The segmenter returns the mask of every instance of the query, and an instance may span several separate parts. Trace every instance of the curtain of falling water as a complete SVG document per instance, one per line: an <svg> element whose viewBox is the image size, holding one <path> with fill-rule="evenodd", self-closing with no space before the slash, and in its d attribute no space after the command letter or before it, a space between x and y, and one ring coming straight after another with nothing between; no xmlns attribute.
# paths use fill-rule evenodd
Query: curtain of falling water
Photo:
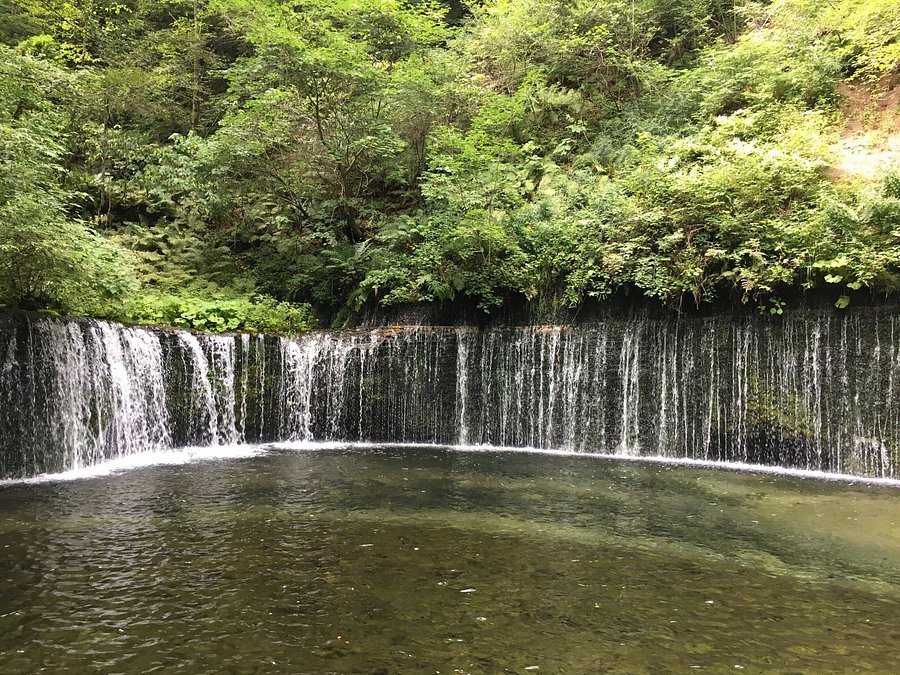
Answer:
<svg viewBox="0 0 900 675"><path fill-rule="evenodd" d="M214 336L126 327L97 321L10 317L0 327L0 476L23 476L75 468L116 456L175 447L283 440L327 440L480 444L751 462L895 478L900 470L900 313L886 309L838 313L797 314L782 320L759 318L667 321L632 319L575 327L383 329L341 332L317 331L292 339L252 336Z"/></svg>

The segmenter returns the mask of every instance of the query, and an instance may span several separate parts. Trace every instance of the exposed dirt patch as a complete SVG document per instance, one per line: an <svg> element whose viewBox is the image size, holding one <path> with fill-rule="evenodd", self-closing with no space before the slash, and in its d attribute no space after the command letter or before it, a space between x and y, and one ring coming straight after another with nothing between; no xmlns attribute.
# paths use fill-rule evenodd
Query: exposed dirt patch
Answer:
<svg viewBox="0 0 900 675"><path fill-rule="evenodd" d="M838 159L829 172L834 180L872 179L887 168L900 168L900 85L885 79L878 83L852 82L843 83L838 89L844 98L842 117L844 124L839 140L833 148Z"/></svg>

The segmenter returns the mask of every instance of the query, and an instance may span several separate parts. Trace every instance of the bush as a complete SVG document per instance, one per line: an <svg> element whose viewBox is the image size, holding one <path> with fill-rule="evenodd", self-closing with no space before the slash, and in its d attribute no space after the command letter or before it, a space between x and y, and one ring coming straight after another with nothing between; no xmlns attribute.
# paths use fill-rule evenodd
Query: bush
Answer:
<svg viewBox="0 0 900 675"><path fill-rule="evenodd" d="M113 313L108 317L130 323L174 326L206 332L244 332L282 334L295 334L315 327L315 320L309 306L280 302L268 296L242 297L210 297L208 291L202 296L196 291L177 294L149 292L134 298L118 313Z"/></svg>

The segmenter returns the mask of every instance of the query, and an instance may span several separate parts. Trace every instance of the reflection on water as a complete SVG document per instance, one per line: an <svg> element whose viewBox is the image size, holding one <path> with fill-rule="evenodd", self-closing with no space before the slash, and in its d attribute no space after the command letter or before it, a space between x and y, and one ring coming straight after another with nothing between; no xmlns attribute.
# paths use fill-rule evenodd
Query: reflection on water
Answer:
<svg viewBox="0 0 900 675"><path fill-rule="evenodd" d="M632 672L656 668L680 670L893 670L900 643L900 495L896 489L588 458L502 453L463 453L431 447L296 452L277 448L263 455L221 462L144 468L123 475L60 483L8 485L0 490L0 538L4 583L0 589L0 672L173 671L414 673L423 672Z"/></svg>

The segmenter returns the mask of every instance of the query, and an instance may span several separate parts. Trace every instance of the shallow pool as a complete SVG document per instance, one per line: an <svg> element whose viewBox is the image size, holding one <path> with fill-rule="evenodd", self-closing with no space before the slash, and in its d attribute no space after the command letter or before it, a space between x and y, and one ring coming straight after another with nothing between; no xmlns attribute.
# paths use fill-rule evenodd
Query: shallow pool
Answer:
<svg viewBox="0 0 900 675"><path fill-rule="evenodd" d="M503 452L468 452L430 447L268 448L225 460L151 466L108 476L0 486L0 672L172 671L398 673L575 673L707 670L891 671L897 668L900 636L900 490L892 487L585 457Z"/></svg>

